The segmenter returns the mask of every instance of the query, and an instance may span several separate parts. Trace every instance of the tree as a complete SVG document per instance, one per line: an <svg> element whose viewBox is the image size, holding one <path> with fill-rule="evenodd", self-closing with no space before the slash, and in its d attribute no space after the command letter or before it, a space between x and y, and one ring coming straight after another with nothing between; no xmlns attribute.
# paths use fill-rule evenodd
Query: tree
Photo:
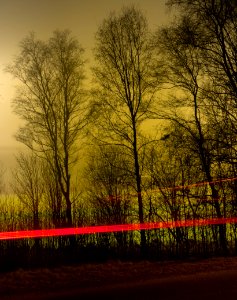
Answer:
<svg viewBox="0 0 237 300"><path fill-rule="evenodd" d="M154 59L153 52L149 42L149 35L147 23L145 18L141 12L133 7L124 8L120 14L111 14L101 25L96 35L95 57L97 65L94 69L95 79L98 85L98 89L93 96L94 103L93 104L97 109L99 120L97 126L101 142L108 144L113 144L123 148L132 159L132 168L135 180L135 187L137 194L139 222L144 223L144 212L142 194L141 171L139 155L142 147L142 143L140 138L141 128L144 123L149 117L148 113L154 102L154 96L157 90L157 79L152 74ZM145 233L142 229L141 234L141 243L142 251L145 251L146 245L146 238Z"/></svg>
<svg viewBox="0 0 237 300"><path fill-rule="evenodd" d="M237 3L233 0L197 0L193 1L183 0L172 0L167 2L171 5L176 5L180 12L180 19L184 19L188 20L185 27L185 32L182 38L182 42L188 46L194 48L199 52L199 56L202 61L205 68L205 77L206 85L204 86L205 96L210 102L209 111L212 110L216 123L219 130L222 126L222 133L219 140L221 147L229 147L234 151L233 142L237 140L232 138L236 135L236 123L237 117L236 113L237 95L237 65L236 60L237 38L236 26L237 24ZM225 137L229 137L228 141Z"/></svg>
<svg viewBox="0 0 237 300"><path fill-rule="evenodd" d="M46 209L45 213L46 212L50 212L50 220L55 228L62 227L64 227L66 222L65 217L65 205L63 202L62 192L59 185L57 178L55 176L55 172L51 171L53 170L48 167L47 161L45 164L44 162L44 168L43 170L44 174L43 178L45 202L44 204Z"/></svg>
<svg viewBox="0 0 237 300"><path fill-rule="evenodd" d="M176 221L203 218L207 217L206 212L208 196L207 195L207 185L197 186L193 183L202 181L204 174L200 164L200 158L192 149L193 143L190 138L189 133L181 126L174 122L173 126L166 129L168 133L163 136L160 140L151 145L146 158L147 180L151 184L150 209L154 221ZM168 228L168 234L169 236L167 240L171 251L172 247L172 237L175 241L176 248L175 250L176 254L180 254L184 251L187 251L191 245L193 246L198 243L197 237L200 228L196 227L191 228L187 227L177 227L175 228ZM213 210L209 210L209 217L213 216ZM159 235L162 233L158 231ZM162 237L160 243L162 244Z"/></svg>
<svg viewBox="0 0 237 300"><path fill-rule="evenodd" d="M221 150L225 147L233 147L233 138L229 138L228 143L226 137L234 136L229 131L236 117L236 60L236 11L237 7L235 1L211 0L197 0L193 1L185 0L170 0L169 5L178 5L180 15L176 22L171 26L162 30L158 35L157 42L158 48L162 50L167 63L168 81L174 89L177 95L173 97L172 105L174 109L166 115L170 120L187 131L194 151L198 154L204 175L209 184L213 201L212 204L215 209L218 218L222 218L225 214L221 203L218 189L213 182L216 174L215 164L218 155L220 160L221 155L231 152ZM222 250L226 253L226 225L219 225L219 234ZM223 133L218 138L212 127ZM218 122L211 123L214 119ZM223 116L227 117L228 121Z"/></svg>
<svg viewBox="0 0 237 300"><path fill-rule="evenodd" d="M44 191L43 174L43 165L39 158L33 153L27 154L20 153L16 158L17 162L17 167L13 173L13 178L12 187L14 192L17 196L20 201L24 204L26 210L30 213L32 217L33 229L40 229L39 208L41 203L42 203Z"/></svg>
<svg viewBox="0 0 237 300"><path fill-rule="evenodd" d="M36 39L34 33L23 39L20 45L21 50L12 65L8 67L8 71L21 82L17 97L13 101L14 112L24 120L24 126L21 127L17 135L17 140L21 142L34 151L46 159L59 185L66 204L66 211L67 225L72 226L72 220L70 190L72 166L77 162L78 143L78 139L82 130L86 123L85 112L85 96L82 87L84 62L82 57L83 50L76 39L71 36L70 32L66 31L55 31L50 39L46 42Z"/></svg>
<svg viewBox="0 0 237 300"><path fill-rule="evenodd" d="M120 224L125 224L131 222L132 207L131 182L135 179L131 177L131 173L128 167L131 164L126 160L128 159L125 154L120 151L122 150L115 146L107 146L103 147L96 147L94 151L92 151L85 170L86 175L88 182L87 192L88 202L91 206L95 222L100 225L113 224L117 225ZM128 232L115 232L114 235L120 249L126 248Z"/></svg>

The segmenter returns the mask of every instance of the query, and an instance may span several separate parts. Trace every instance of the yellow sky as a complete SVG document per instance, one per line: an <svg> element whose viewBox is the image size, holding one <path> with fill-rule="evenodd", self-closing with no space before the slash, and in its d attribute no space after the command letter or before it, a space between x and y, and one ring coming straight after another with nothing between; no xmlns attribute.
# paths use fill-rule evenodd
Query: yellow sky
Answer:
<svg viewBox="0 0 237 300"><path fill-rule="evenodd" d="M92 49L94 42L94 35L103 19L106 18L111 11L118 11L124 6L132 4L143 10L148 20L150 28L154 29L159 26L168 22L170 18L165 5L166 0L67 0L0 0L0 161L5 160L5 156L19 147L19 143L15 141L14 136L19 126L19 119L11 112L11 100L14 96L16 82L12 79L11 75L5 73L3 69L6 65L11 62L15 54L17 54L19 42L31 31L35 32L39 38L47 39L55 29L63 30L64 29L70 29L77 38L85 50L86 57L90 58Z"/></svg>

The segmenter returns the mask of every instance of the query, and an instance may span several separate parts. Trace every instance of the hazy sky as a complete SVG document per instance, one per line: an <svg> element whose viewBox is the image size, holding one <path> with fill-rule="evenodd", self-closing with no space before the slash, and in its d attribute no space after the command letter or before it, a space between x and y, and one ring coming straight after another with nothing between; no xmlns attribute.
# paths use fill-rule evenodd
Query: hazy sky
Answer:
<svg viewBox="0 0 237 300"><path fill-rule="evenodd" d="M14 96L16 82L12 79L11 75L4 72L4 68L6 64L10 63L19 50L18 46L20 41L31 31L34 31L39 38L46 39L51 36L52 32L56 29L62 30L65 29L70 29L73 35L77 37L84 49L87 57L91 57L91 50L94 45L94 35L102 21L112 11L118 11L124 6L131 4L135 5L143 11L148 20L150 28L153 29L160 25L167 23L170 16L167 12L167 8L165 5L166 0L0 0L0 161L1 159L1 154L16 148L20 144L15 141L13 134L17 131L19 124L19 119L11 112L11 100Z"/></svg>

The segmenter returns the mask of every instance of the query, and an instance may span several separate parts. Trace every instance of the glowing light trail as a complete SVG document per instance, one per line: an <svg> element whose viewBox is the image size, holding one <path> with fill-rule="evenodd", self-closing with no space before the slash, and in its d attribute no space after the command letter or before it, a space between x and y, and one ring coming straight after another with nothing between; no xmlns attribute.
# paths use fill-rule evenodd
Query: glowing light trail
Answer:
<svg viewBox="0 0 237 300"><path fill-rule="evenodd" d="M159 189L152 190L150 191L154 192L162 190L166 191L167 190L175 190L186 189L190 189L194 187L197 187L212 184L216 184L224 182L235 181L237 180L237 177L234 177L230 178L222 178L211 181L212 182L206 181L194 183L187 185L182 185L171 187L163 187Z"/></svg>
<svg viewBox="0 0 237 300"><path fill-rule="evenodd" d="M91 226L87 227L67 228L53 229L31 230L17 231L5 232L0 232L0 240L24 239L25 238L39 238L59 236L80 235L84 234L105 233L127 231L145 230L154 229L184 227L201 226L219 224L233 223L237 223L237 216L232 218L223 218L201 219L185 220L162 222L147 223L139 224L140 223L132 224L109 225L101 226Z"/></svg>
<svg viewBox="0 0 237 300"><path fill-rule="evenodd" d="M233 177L231 178L222 178L216 179L210 182L208 181L199 182L186 185L180 185L172 187L161 187L157 189L154 189L143 192L140 194L155 193L162 191L187 190L192 188L197 187L203 186L211 184L218 184L224 182L236 181L237 179L237 177ZM121 195L115 195L117 196L111 195L108 196L103 199L112 200L120 198L121 198ZM136 196L140 193L133 194L129 194L125 195L122 196L138 197ZM219 199L214 199L217 200Z"/></svg>
<svg viewBox="0 0 237 300"><path fill-rule="evenodd" d="M204 219L182 220L176 221L158 222L148 223L138 224L140 223L134 224L106 225L102 226L91 226L87 227L67 228L53 229L31 230L14 231L4 232L0 232L0 240L24 239L25 238L39 238L59 236L80 235L86 234L105 233L125 231L145 230L154 229L183 227L204 226L209 225L220 224L237 223L237 217L233 217L231 218L218 218ZM166 187L159 189L162 190L167 190L190 189L199 186L211 184L215 184L223 182L233 181L237 180L237 176L233 178L227 178L217 179L211 182L201 182L188 185L184 186ZM111 200L114 197L111 195L107 198ZM160 190L153 190L150 192L156 192Z"/></svg>

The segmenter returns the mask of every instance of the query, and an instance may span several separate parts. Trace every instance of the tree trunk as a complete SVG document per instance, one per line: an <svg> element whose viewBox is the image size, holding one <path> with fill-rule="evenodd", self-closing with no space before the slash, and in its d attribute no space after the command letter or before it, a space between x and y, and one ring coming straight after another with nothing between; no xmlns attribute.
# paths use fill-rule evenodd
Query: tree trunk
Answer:
<svg viewBox="0 0 237 300"><path fill-rule="evenodd" d="M137 191L137 195L139 211L139 220L140 224L143 224L144 222L143 201L142 198L141 181L141 177L140 172L138 155L137 146L137 137L135 124L134 123L133 128L134 141L133 146L134 157L135 169L135 174ZM145 230L140 230L141 240L141 253L143 257L145 257L147 253L146 233Z"/></svg>
<svg viewBox="0 0 237 300"><path fill-rule="evenodd" d="M206 175L206 177L209 183L210 189L211 187L213 205L216 211L217 217L218 218L222 218L223 216L222 217L219 201L219 195L214 185L213 180L210 169L211 168L209 155L205 148L204 142L204 138L201 123L199 119L198 113L197 94L197 90L195 94L194 92L194 108L195 120L199 135L198 140L199 153L203 169ZM222 224L218 225L220 247L221 247L223 253L225 254L227 253L226 232L226 226L225 224Z"/></svg>

